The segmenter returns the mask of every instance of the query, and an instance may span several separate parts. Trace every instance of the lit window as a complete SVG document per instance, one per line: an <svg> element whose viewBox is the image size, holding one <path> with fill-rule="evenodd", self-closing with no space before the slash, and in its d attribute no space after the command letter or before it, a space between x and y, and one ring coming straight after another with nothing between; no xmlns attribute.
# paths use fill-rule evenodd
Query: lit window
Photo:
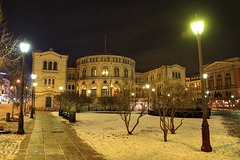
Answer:
<svg viewBox="0 0 240 160"><path fill-rule="evenodd" d="M108 76L109 72L108 71L108 67L104 66L102 70L102 76Z"/></svg>
<svg viewBox="0 0 240 160"><path fill-rule="evenodd" d="M124 78L128 78L128 69L126 67L124 70Z"/></svg>
<svg viewBox="0 0 240 160"><path fill-rule="evenodd" d="M119 69L120 68L116 67L114 69L114 75L115 77L119 77Z"/></svg>
<svg viewBox="0 0 240 160"><path fill-rule="evenodd" d="M96 77L96 67L92 67L91 72L91 77Z"/></svg>

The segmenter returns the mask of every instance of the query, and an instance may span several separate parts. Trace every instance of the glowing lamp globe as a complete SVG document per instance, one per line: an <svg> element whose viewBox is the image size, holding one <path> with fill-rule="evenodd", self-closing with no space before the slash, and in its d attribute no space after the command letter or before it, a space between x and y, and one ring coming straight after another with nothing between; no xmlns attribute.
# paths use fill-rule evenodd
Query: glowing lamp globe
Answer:
<svg viewBox="0 0 240 160"><path fill-rule="evenodd" d="M37 77L37 75L36 74L32 74L31 77L32 79L36 79Z"/></svg>
<svg viewBox="0 0 240 160"><path fill-rule="evenodd" d="M150 87L149 83L148 85L147 83L146 88L149 89Z"/></svg>
<svg viewBox="0 0 240 160"><path fill-rule="evenodd" d="M198 21L193 21L191 25L193 31L195 35L202 34L204 27L204 22L200 20L196 20Z"/></svg>
<svg viewBox="0 0 240 160"><path fill-rule="evenodd" d="M23 43L20 43L20 48L23 53L29 52L28 51L30 47L31 46L27 43L25 42L21 42Z"/></svg>

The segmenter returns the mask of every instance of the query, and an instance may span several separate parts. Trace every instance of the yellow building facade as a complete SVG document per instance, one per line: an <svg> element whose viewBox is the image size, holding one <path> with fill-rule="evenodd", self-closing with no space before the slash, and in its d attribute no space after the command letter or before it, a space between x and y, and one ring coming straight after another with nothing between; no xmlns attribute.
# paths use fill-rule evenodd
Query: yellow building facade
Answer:
<svg viewBox="0 0 240 160"><path fill-rule="evenodd" d="M32 66L32 73L36 74L37 76L35 82L37 82L37 85L35 89L35 103L36 109L45 110L53 110L54 108L54 95L60 94L60 92L59 87L62 86L64 92L67 80L66 73L67 75L67 64L68 56L59 54L53 51L53 49L48 50L50 51L42 52L33 52L32 55L33 59Z"/></svg>
<svg viewBox="0 0 240 160"><path fill-rule="evenodd" d="M33 63L32 72L38 76L36 80L37 84L35 96L36 98L35 105L37 110L54 110L58 106L54 106L54 96L60 94L59 86L63 87L62 92L66 91L75 92L80 95L94 98L96 100L100 97L111 97L117 95L122 86L131 86L134 97L138 97L140 98L145 96L142 90L146 84L148 84L157 91L161 90L161 86L163 85L163 81L167 79L176 80L185 86L185 74L186 68L176 64L172 65L165 65L150 71L143 73L139 73L135 72L136 61L131 58L123 56L108 54L94 55L82 57L76 60L76 68L67 67L68 56L59 54L50 49L49 51L43 52L33 52Z"/></svg>

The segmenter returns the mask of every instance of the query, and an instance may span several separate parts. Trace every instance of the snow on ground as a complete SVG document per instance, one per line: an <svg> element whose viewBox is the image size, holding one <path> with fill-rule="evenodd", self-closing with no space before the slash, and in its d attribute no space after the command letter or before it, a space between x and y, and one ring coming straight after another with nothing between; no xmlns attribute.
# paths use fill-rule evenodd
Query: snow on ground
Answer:
<svg viewBox="0 0 240 160"><path fill-rule="evenodd" d="M105 156L106 159L111 160L125 160L129 159L134 160L145 160L149 159L153 160L168 159L178 159L176 160L195 159L203 160L208 159L223 160L227 159L232 160L240 159L240 141L238 138L232 137L227 134L227 131L221 123L221 117L213 116L208 120L210 128L210 138L213 151L209 153L201 152L200 149L202 143L201 140L201 127L202 119L196 118L188 118L184 119L183 124L174 135L168 133L168 142L163 142L163 133L159 126L159 117L147 115L141 118L139 124L133 133L133 135L128 135L124 123L118 114L111 114L91 113L78 113L76 118L77 122L73 124L70 124L77 133L79 137L85 141L97 151ZM137 119L138 114L133 114L133 121ZM180 122L181 118L175 118L176 122ZM53 115L58 116L58 112L54 112ZM64 121L62 117L59 118Z"/></svg>
<svg viewBox="0 0 240 160"><path fill-rule="evenodd" d="M0 121L0 125L5 126L3 127L7 130L13 131L9 134L0 134L0 160L8 160L16 158L17 153L18 155L20 145L22 141L25 137L25 135L14 134L13 132L15 132L17 131L18 127L18 122L10 122ZM24 117L24 123L27 123L31 121L29 118L30 117Z"/></svg>

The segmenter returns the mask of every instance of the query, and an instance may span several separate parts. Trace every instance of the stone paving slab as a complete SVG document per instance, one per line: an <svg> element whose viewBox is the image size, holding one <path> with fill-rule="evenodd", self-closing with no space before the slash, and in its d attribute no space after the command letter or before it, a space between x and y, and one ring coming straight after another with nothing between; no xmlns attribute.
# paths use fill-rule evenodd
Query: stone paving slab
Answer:
<svg viewBox="0 0 240 160"><path fill-rule="evenodd" d="M80 139L72 129L65 125L56 117L52 115L48 112L40 111L36 113L35 123L32 127L32 131L30 135L21 143L20 148L20 154L17 155L17 160L102 160L104 159L103 155L99 154L88 145L81 139Z"/></svg>

